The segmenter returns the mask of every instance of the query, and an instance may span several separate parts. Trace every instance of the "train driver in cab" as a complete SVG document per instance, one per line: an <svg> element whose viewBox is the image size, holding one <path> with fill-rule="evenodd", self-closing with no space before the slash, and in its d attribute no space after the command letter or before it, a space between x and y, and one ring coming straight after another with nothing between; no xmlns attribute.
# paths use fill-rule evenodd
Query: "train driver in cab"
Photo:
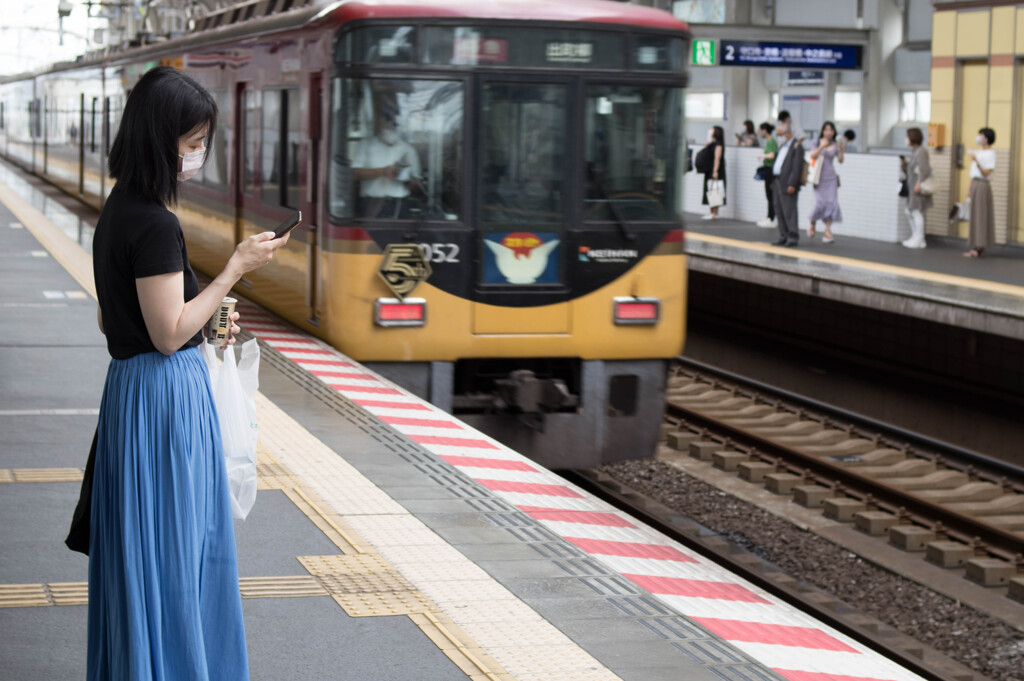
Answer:
<svg viewBox="0 0 1024 681"><path fill-rule="evenodd" d="M410 194L421 192L421 163L416 149L402 137L397 125L398 108L395 101L390 98L376 101L374 109L374 134L361 140L358 144L352 165L355 179L359 181L359 215L368 218L389 219L410 217Z"/></svg>

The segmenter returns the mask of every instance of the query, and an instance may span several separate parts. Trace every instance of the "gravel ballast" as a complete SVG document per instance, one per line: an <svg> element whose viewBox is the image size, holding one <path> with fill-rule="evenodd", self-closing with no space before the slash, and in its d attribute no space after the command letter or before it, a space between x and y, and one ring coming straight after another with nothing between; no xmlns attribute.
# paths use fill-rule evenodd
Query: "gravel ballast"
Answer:
<svg viewBox="0 0 1024 681"><path fill-rule="evenodd" d="M869 562L815 534L724 492L665 463L647 459L606 465L601 470L624 484L734 541L761 558L775 564L795 578L809 582L848 604L854 604L863 612L932 647L964 665L997 681L1024 681L1024 634L996 618L986 615Z"/></svg>

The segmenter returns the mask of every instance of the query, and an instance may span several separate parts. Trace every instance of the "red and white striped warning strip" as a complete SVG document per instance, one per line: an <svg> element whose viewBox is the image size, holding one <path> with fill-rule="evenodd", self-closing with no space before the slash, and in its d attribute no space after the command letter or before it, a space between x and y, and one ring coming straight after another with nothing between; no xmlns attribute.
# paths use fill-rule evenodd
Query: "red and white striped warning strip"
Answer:
<svg viewBox="0 0 1024 681"><path fill-rule="evenodd" d="M295 331L247 301L238 302L244 328L361 407L451 465L627 579L651 593L673 609L710 631L790 681L918 681L919 677L701 557L688 553L684 547L575 487L521 455L368 370L317 339Z"/></svg>

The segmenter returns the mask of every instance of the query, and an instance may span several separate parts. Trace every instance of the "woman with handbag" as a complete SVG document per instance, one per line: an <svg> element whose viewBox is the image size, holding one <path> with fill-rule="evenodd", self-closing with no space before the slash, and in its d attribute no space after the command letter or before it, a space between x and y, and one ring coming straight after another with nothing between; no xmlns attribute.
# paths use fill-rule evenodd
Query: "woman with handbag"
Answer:
<svg viewBox="0 0 1024 681"><path fill-rule="evenodd" d="M925 213L932 206L935 180L931 169L928 151L923 146L923 132L917 127L906 130L906 143L912 150L912 154L906 165L907 206L906 211L911 230L911 236L902 242L903 247L918 249L926 248L925 229Z"/></svg>
<svg viewBox="0 0 1024 681"><path fill-rule="evenodd" d="M981 128L976 139L980 149L966 154L971 158L970 175L971 181L969 193L970 205L970 219L969 238L970 250L964 253L965 257L975 258L983 256L985 249L993 245L995 241L993 196L990 184L991 175L996 165L996 153L991 147L995 140L995 132L990 128Z"/></svg>
<svg viewBox="0 0 1024 681"><path fill-rule="evenodd" d="M204 341L201 331L231 288L246 273L268 263L287 237L273 241L273 231L254 235L240 243L224 269L202 292L192 271L178 219L166 207L175 204L179 185L201 169L216 125L217 107L211 95L192 79L172 67L157 67L147 72L131 89L109 156L109 173L117 181L98 219L93 246L99 321L111 356L98 419L90 524L87 669L88 681L188 680L193 681L247 681L249 677L228 483L219 423L206 366L197 346ZM231 333L238 333L237 314L231 316Z"/></svg>
<svg viewBox="0 0 1024 681"><path fill-rule="evenodd" d="M813 238L815 234L815 225L818 220L822 220L826 226L822 241L826 244L834 243L834 239L831 228L833 222L842 222L842 215L838 200L839 177L833 165L835 160L842 164L844 157L844 148L837 140L836 126L830 121L826 121L822 126L818 146L809 153L816 167L812 168L815 200L815 206L809 218L808 237Z"/></svg>
<svg viewBox="0 0 1024 681"><path fill-rule="evenodd" d="M724 154L724 129L720 126L714 126L708 133L708 140L704 151L710 148L713 154L710 173L705 172L703 188L702 205L709 205L710 212L701 218L705 220L713 220L719 217L719 207L725 204L725 186L726 174Z"/></svg>

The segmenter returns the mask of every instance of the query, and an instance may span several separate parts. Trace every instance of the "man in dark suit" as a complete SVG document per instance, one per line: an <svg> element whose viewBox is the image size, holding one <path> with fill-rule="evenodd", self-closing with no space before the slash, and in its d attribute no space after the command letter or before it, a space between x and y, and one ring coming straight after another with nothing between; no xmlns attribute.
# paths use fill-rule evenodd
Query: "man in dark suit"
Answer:
<svg viewBox="0 0 1024 681"><path fill-rule="evenodd" d="M776 133L779 138L779 147L773 169L774 179L773 191L780 238L773 245L788 247L796 247L799 241L798 222L798 193L801 187L800 183L804 162L804 150L800 141L793 138L791 117L787 111L780 112Z"/></svg>

